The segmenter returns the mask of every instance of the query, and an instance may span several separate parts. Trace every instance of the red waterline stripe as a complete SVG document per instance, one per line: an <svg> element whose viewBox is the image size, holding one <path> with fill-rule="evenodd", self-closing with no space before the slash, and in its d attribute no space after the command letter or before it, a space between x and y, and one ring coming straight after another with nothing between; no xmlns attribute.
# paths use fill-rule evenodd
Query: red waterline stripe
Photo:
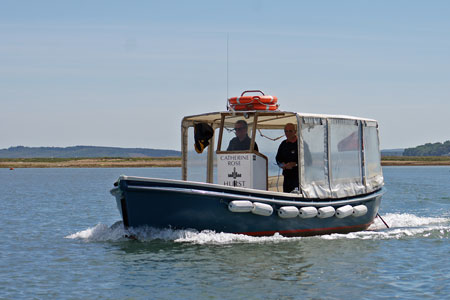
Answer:
<svg viewBox="0 0 450 300"><path fill-rule="evenodd" d="M348 229L357 228L366 228L370 226L373 222L372 220L371 222L364 224L348 226L337 227L325 228L301 229L288 230L280 231L272 231L250 232L240 232L235 234L241 234L253 236L268 236L272 235L276 233L280 233L281 235L286 234L293 235L291 234L307 233L318 232L331 233L336 231L340 231Z"/></svg>

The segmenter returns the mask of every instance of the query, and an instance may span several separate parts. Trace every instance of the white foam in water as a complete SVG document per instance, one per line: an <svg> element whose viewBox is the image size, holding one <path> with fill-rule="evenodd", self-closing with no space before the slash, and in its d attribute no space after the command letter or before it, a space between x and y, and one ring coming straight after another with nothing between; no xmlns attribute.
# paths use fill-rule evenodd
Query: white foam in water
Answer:
<svg viewBox="0 0 450 300"><path fill-rule="evenodd" d="M214 231L206 230L199 232L192 229L188 230L160 229L149 227L132 228L125 230L121 222L119 222L110 227L103 224L99 224L91 228L66 236L69 239L76 239L88 242L117 241L125 241L130 240L126 237L133 237L142 242L146 242L154 240L161 240L185 243L202 244L221 244L244 243L256 243L289 241L301 239L311 239L311 238L328 240L341 239L398 239L413 236L447 238L450 233L450 218L419 217L411 214L387 214L382 217L390 227L388 230L381 220L377 218L367 231L363 231L344 234L334 234L304 238L292 238L284 237L276 233L275 235L267 237L256 237L237 234L225 233L217 233Z"/></svg>
<svg viewBox="0 0 450 300"><path fill-rule="evenodd" d="M98 224L91 228L66 236L66 238L71 239L76 239L83 240L89 242L94 241L92 242L99 241L115 241L125 239L125 236L127 233L123 226L114 226L110 227L104 224Z"/></svg>
<svg viewBox="0 0 450 300"><path fill-rule="evenodd" d="M239 234L223 233L224 232L218 233L214 231L204 231L200 232L192 232L185 237L174 240L177 242L188 242L198 244L219 244L242 243L255 243L270 242L288 240L290 238L284 237L277 233L272 236L264 237L256 237Z"/></svg>
<svg viewBox="0 0 450 300"><path fill-rule="evenodd" d="M450 220L449 218L422 217L419 217L412 214L387 214L382 217L391 228L400 227L411 227L424 226L436 224L448 224ZM387 228L386 227L383 222L378 218L376 218L374 223L369 227L369 230L374 230Z"/></svg>
<svg viewBox="0 0 450 300"><path fill-rule="evenodd" d="M376 218L373 224L365 231L356 232L345 234L333 234L321 236L324 239L342 239L346 238L351 239L398 239L408 237L426 237L433 236L439 238L447 238L450 232L450 218L420 217L410 214L387 214L382 217L389 226L389 230L380 219Z"/></svg>
<svg viewBox="0 0 450 300"><path fill-rule="evenodd" d="M246 243L246 242L255 243L288 240L290 239L277 234L269 237L255 237L238 234L224 233L216 233L215 231L205 230L200 232L192 229L183 230L165 229L160 229L149 227L132 228L125 230L121 224L117 223L110 227L103 224L99 224L91 228L66 236L65 238L81 240L87 242L120 241L126 241L131 237L142 242L146 242L154 240L160 240L200 244L217 244Z"/></svg>

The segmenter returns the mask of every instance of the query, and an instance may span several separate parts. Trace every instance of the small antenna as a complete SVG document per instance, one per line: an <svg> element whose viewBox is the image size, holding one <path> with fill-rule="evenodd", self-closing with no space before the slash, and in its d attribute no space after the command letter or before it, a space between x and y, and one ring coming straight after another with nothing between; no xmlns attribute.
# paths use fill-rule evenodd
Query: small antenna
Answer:
<svg viewBox="0 0 450 300"><path fill-rule="evenodd" d="M227 33L227 102L229 98L229 33Z"/></svg>

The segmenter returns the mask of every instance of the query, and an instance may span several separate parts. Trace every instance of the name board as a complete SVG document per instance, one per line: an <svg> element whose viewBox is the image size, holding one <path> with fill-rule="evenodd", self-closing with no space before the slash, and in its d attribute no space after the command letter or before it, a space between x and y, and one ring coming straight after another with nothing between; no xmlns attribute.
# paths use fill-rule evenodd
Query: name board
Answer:
<svg viewBox="0 0 450 300"><path fill-rule="evenodd" d="M239 154L218 154L217 157L218 183L228 186L262 189L266 189L267 182L266 173L266 163L264 158L252 153Z"/></svg>

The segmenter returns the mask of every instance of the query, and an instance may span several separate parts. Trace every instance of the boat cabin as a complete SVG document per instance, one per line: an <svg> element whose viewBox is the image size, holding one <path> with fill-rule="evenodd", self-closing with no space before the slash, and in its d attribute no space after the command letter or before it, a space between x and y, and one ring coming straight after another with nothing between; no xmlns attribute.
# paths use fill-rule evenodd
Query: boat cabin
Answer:
<svg viewBox="0 0 450 300"><path fill-rule="evenodd" d="M270 193L282 193L283 174L275 159L279 145L285 138L284 129L287 123L293 124L296 130L298 153L298 168L299 188L288 194L294 197L316 199L345 198L370 193L381 188L383 184L383 178L380 160L378 125L375 120L347 116L308 114L275 110L257 110L253 109L235 110L231 107L228 111L210 113L185 117L182 121L182 180L199 181L235 187L241 189L254 189L266 191ZM241 148L235 146L239 137Z"/></svg>

